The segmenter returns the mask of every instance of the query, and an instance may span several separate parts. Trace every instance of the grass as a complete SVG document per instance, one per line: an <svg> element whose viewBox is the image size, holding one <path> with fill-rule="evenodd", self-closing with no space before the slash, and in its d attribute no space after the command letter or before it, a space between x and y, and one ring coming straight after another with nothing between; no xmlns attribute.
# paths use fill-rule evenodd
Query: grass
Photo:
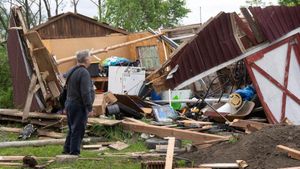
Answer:
<svg viewBox="0 0 300 169"><path fill-rule="evenodd" d="M80 169L85 168L90 168L113 169L140 169L140 161L130 160L128 158L112 157L103 157L99 152L95 152L86 150L82 150L81 157L98 157L104 159L100 161L86 160L79 160L75 162L69 163L52 163L48 168ZM33 147L11 148L1 148L0 155L30 155L40 157L54 157L61 154L62 150L62 145L47 145L49 146L37 147ZM138 139L137 135L132 135L131 138L127 138L126 141L130 146L125 149L120 151L108 149L102 153L108 154L113 153L142 152L148 151L144 144L142 140ZM0 142L7 141L13 141L18 138L18 134L14 133L4 132L0 132ZM2 169L15 169L19 167L0 167ZM121 131L117 128L113 133L115 134ZM39 161L41 164L46 161ZM111 131L114 129L110 129ZM119 136L120 138L123 136ZM116 140L115 139L110 140Z"/></svg>
<svg viewBox="0 0 300 169"><path fill-rule="evenodd" d="M2 46L0 46L0 107L3 108L12 108L13 106L13 102L12 85L10 73L9 68L8 59L7 55L6 48Z"/></svg>

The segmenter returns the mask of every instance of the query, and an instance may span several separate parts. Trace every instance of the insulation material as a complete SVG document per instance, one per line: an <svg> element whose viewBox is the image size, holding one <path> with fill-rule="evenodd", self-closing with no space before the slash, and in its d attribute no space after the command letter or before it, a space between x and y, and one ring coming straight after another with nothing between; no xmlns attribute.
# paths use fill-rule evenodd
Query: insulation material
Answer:
<svg viewBox="0 0 300 169"><path fill-rule="evenodd" d="M74 56L77 51L88 49L100 49L109 46L126 42L128 41L128 37L125 35L117 35L113 36L97 37L84 38L80 38L58 39L51 39L43 40L43 42L47 49L55 56L57 60L60 59L72 56ZM118 56L127 58L131 60L134 60L134 58L131 58L128 47L123 47L113 50L109 51L105 53L101 53L98 57L103 60L109 57L114 56ZM65 63L64 63L58 66L59 71L63 73L70 69L70 68L76 64L76 60ZM93 61L97 61L93 57Z"/></svg>
<svg viewBox="0 0 300 169"><path fill-rule="evenodd" d="M299 77L300 73L300 35L299 33L283 40L271 45L252 55L246 58L246 64L251 78L254 84L269 121L273 123L278 123L284 120L285 116L286 117L295 124L300 125L300 81Z"/></svg>

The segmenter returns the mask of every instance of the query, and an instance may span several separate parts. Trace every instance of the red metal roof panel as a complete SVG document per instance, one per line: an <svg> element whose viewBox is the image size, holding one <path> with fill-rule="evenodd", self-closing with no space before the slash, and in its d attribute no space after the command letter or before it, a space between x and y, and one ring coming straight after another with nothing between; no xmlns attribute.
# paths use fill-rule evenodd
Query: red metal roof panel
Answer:
<svg viewBox="0 0 300 169"><path fill-rule="evenodd" d="M264 34L267 38L270 41L274 41L279 38L291 31L299 27L300 25L300 6L291 7L283 6L269 6L264 8L258 7L249 7L249 9L255 19L261 28Z"/></svg>

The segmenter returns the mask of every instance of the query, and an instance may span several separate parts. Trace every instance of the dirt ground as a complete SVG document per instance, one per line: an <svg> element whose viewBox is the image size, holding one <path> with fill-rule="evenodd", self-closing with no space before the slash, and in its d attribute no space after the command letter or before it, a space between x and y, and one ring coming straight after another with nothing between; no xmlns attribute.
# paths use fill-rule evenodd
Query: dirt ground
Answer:
<svg viewBox="0 0 300 169"><path fill-rule="evenodd" d="M195 152L182 155L185 157L194 161L196 165L203 163L233 162L236 160L245 160L249 165L248 169L270 169L284 167L293 167L300 166L300 160L295 160L288 157L287 154L276 151L276 145L280 144L288 146L300 150L300 126L289 126L275 125L277 126L268 127L261 130L248 135L242 136L238 141L234 143L230 142L225 142L217 144L205 149L201 149Z"/></svg>

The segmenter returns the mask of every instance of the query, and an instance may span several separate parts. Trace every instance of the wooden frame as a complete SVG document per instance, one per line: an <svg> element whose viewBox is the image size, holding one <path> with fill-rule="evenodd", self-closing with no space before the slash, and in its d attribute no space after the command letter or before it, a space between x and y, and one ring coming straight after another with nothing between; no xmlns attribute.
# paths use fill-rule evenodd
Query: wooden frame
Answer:
<svg viewBox="0 0 300 169"><path fill-rule="evenodd" d="M261 50L245 59L245 62L249 73L265 111L269 121L273 123L278 123L284 120L286 116L287 108L286 101L287 103L287 97L291 98L294 102L300 105L300 96L298 96L289 89L288 88L288 84L290 80L289 77L291 61L291 52L294 51L296 61L298 66L300 66L300 43L299 45L300 39L300 35L296 34L285 39L266 48ZM286 54L284 57L285 63L282 63L284 68L283 83L278 80L278 76L277 79L274 74L272 76L269 69L269 73L265 70L263 70L267 68L261 68L265 65L259 65L256 63L265 58L267 54L279 48L285 46L283 45L287 45L287 49ZM264 97L266 94L261 90L262 85L258 78L258 76L257 71L261 76L272 84L278 89L282 92L281 105L281 114L280 119L276 118L273 111L271 111L272 107L266 101ZM277 57L282 57L279 53L278 55L272 57L275 59L280 59Z"/></svg>

